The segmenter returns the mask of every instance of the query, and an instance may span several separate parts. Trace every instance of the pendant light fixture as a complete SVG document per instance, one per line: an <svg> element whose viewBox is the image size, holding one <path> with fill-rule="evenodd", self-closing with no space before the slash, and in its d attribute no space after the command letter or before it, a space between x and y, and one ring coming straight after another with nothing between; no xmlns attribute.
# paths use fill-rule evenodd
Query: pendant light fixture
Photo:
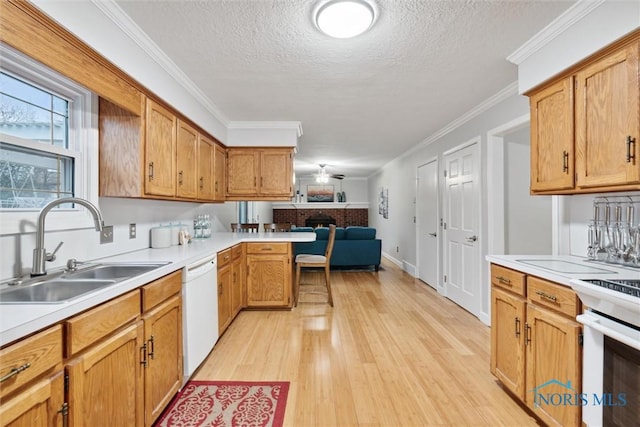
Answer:
<svg viewBox="0 0 640 427"><path fill-rule="evenodd" d="M330 0L318 8L315 18L315 22L318 28L324 33L332 37L339 38L347 38L354 37L364 32L370 28L374 21L375 14L373 8L370 3L364 0Z"/></svg>

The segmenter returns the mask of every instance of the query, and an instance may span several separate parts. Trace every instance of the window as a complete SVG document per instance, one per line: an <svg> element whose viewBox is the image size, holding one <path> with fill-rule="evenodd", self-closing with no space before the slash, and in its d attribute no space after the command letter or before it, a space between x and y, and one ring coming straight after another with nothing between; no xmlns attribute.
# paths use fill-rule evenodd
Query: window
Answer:
<svg viewBox="0 0 640 427"><path fill-rule="evenodd" d="M53 199L75 196L97 202L97 116L97 97L83 87L4 45L0 44L0 153L0 235L25 231L17 226L22 221L34 222L40 209ZM47 225L47 229L78 228L86 225L82 219L87 213L77 216L81 209L65 206L55 209L56 213Z"/></svg>

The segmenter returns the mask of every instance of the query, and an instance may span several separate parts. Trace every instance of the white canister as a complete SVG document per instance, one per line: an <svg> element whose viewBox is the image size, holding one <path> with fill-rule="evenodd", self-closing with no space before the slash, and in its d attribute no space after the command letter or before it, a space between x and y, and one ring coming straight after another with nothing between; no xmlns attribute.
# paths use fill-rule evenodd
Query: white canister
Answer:
<svg viewBox="0 0 640 427"><path fill-rule="evenodd" d="M179 235L181 227L181 224L175 224L171 223L169 227L170 228L171 238L171 245L178 245L179 243Z"/></svg>
<svg viewBox="0 0 640 427"><path fill-rule="evenodd" d="M155 227L151 229L151 248L165 248L171 246L171 227L166 227L161 226L159 227Z"/></svg>

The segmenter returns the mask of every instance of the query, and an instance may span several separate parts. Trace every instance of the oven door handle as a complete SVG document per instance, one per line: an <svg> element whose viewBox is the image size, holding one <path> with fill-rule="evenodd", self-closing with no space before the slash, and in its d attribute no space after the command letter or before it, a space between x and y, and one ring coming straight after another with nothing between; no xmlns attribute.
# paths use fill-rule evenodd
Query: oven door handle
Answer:
<svg viewBox="0 0 640 427"><path fill-rule="evenodd" d="M630 328L630 332L635 333L636 337L632 337L603 325L602 325L598 319L588 314L581 314L576 317L577 321L600 332L604 335L608 336L633 348L640 351L640 332L634 331Z"/></svg>

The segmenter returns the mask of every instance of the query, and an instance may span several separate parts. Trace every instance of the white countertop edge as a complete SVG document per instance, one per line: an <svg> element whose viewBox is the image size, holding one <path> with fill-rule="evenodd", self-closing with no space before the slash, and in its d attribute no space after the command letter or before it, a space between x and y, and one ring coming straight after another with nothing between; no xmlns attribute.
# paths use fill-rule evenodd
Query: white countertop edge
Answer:
<svg viewBox="0 0 640 427"><path fill-rule="evenodd" d="M141 275L90 293L65 303L55 304L0 304L0 347L72 316L137 288L156 279L178 270L201 259L243 242L307 242L316 240L316 232L236 233L227 233L214 233L211 239L193 240L191 244L158 249L149 248L90 261L87 262L168 262L168 264Z"/></svg>
<svg viewBox="0 0 640 427"><path fill-rule="evenodd" d="M485 259L491 263L496 264L558 283L566 286L570 286L570 280L575 279L613 278L620 279L640 279L640 269L615 265L601 262L594 262L582 257L566 255L555 256L547 255L487 255ZM582 272L578 273L560 272L538 267L520 262L520 260L546 260L565 261L585 265L607 271L603 272L586 273Z"/></svg>

